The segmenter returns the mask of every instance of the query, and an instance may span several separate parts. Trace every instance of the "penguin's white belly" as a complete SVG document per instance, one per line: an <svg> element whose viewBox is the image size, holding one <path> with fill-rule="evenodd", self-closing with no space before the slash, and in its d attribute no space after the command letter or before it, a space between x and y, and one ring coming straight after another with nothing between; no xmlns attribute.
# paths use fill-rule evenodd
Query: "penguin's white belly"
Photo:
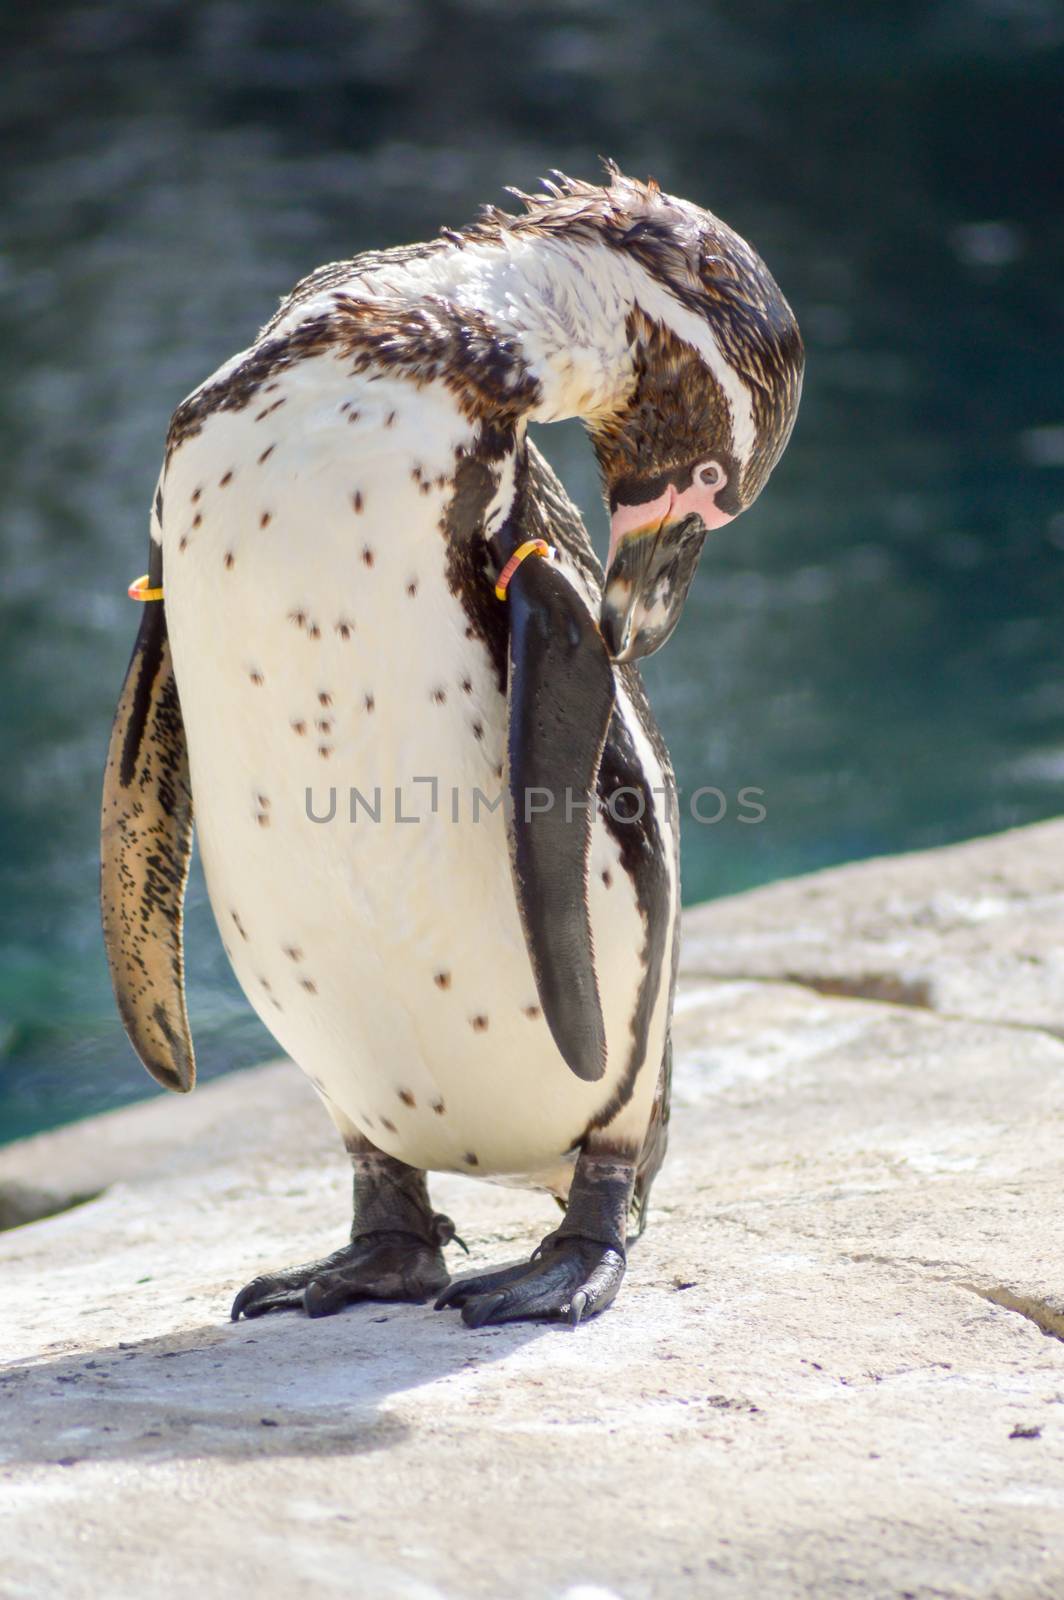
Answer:
<svg viewBox="0 0 1064 1600"><path fill-rule="evenodd" d="M175 452L164 482L163 540L167 619L189 751L198 838L211 901L233 967L249 1000L279 1042L314 1082L341 1127L351 1123L387 1152L420 1167L492 1174L535 1173L558 1165L628 1072L646 931L617 848L600 819L595 825L590 880L592 926L608 1047L607 1077L595 1085L579 1081L561 1059L543 1019L513 893L501 804L506 708L488 654L446 582L443 518L458 446L469 443L469 425L443 388L352 376L329 356L296 365L241 411L215 413ZM663 1046L666 999L660 996L626 1121L645 1127Z"/></svg>

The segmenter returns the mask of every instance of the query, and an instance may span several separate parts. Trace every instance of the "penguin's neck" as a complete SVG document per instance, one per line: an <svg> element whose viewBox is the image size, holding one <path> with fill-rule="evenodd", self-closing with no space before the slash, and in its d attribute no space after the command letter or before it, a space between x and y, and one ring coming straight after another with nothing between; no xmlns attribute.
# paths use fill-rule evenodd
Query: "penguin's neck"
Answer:
<svg viewBox="0 0 1064 1600"><path fill-rule="evenodd" d="M506 240L501 247L460 252L470 257L466 275L454 285L455 300L479 310L503 341L510 342L539 386L540 398L528 413L530 421L548 422L577 417L592 423L622 408L636 381L628 324L634 301L631 286L614 252L604 245L522 237Z"/></svg>
<svg viewBox="0 0 1064 1600"><path fill-rule="evenodd" d="M628 327L638 288L630 268L617 252L598 242L528 234L504 235L497 241L471 241L449 248L439 248L404 263L397 271L384 257L379 267L361 277L363 289L413 302L424 296L437 296L470 311L491 328L502 347L512 350L538 385L539 397L526 413L529 421L548 422L577 417L593 423L623 407L635 383L633 352Z"/></svg>

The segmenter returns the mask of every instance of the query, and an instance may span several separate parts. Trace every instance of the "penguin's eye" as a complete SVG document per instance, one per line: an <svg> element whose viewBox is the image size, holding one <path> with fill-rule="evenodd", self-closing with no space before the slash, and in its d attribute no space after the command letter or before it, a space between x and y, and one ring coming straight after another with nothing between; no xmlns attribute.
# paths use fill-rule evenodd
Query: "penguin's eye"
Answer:
<svg viewBox="0 0 1064 1600"><path fill-rule="evenodd" d="M705 487L718 487L723 481L723 474L718 462L710 461L697 467L695 471L695 481Z"/></svg>

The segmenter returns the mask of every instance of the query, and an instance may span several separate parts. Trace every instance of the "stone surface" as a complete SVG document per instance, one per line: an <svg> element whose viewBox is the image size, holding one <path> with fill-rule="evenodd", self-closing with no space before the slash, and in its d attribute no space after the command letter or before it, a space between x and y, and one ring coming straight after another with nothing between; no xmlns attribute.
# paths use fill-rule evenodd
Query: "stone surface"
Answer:
<svg viewBox="0 0 1064 1600"><path fill-rule="evenodd" d="M0 1236L0 1595L5 1600L289 1596L296 1588L393 1600L642 1600L646 1597L976 1596L991 1600L1058 1600L1064 1591L1064 1261L1060 1172L1064 1133L1064 1042L1032 1019L1057 1015L1048 977L1060 955L1048 942L1064 829L1037 829L929 857L864 865L691 913L698 971L729 943L735 972L757 942L771 946L771 898L794 908L795 942L817 952L854 950L851 972L862 970L875 905L891 930L881 944L953 999L941 1009L827 995L767 976L685 980L679 994L672 1152L617 1307L578 1331L530 1326L474 1331L430 1308L367 1306L315 1323L293 1314L231 1326L229 1297L255 1271L322 1253L345 1234L349 1181L330 1126L302 1078L285 1063L238 1074L183 1100L159 1100L0 1150L0 1182L53 1202L94 1192L97 1199ZM557 1215L545 1197L438 1177L433 1198L456 1219L475 1266L527 1252ZM991 984L993 917L929 929L902 909L978 894L995 875L1007 960ZM1013 1003L1004 991L1023 948L1041 958L1040 978Z"/></svg>
<svg viewBox="0 0 1064 1600"><path fill-rule="evenodd" d="M686 921L682 969L692 975L761 977L799 981L821 990L928 1007L943 1013L1064 1031L1064 821L1054 821L951 847L830 869L692 909Z"/></svg>

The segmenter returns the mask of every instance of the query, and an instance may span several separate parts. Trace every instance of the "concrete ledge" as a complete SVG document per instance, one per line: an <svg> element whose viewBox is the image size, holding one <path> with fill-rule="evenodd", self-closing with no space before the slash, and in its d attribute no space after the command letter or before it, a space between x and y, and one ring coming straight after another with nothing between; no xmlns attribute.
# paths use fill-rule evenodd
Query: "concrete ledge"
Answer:
<svg viewBox="0 0 1064 1600"><path fill-rule="evenodd" d="M1064 1032L1064 821L1054 821L951 847L830 869L692 909L686 917L683 969L688 975L757 977L797 981L821 991L931 1008L945 1015L964 1016Z"/></svg>
<svg viewBox="0 0 1064 1600"><path fill-rule="evenodd" d="M701 973L729 947L733 978L685 977L678 1007L673 1149L617 1308L578 1332L532 1327L471 1331L429 1308L363 1307L315 1324L293 1315L233 1326L225 1320L230 1295L254 1271L318 1254L343 1238L349 1201L346 1165L310 1089L287 1064L236 1075L185 1100L160 1100L0 1150L0 1182L52 1192L103 1190L97 1200L1 1236L0 1596L84 1600L316 1592L415 1600L642 1600L646 1597L984 1596L988 1600L1057 1600L1064 1591L1064 1284L1060 1169L1064 1135L1064 1042L1036 1019L1060 1018L1046 937L1064 872L1064 829L1054 825L919 858L863 865L693 911L687 961ZM840 972L866 968L867 920L847 968L844 930L887 906L890 949L956 1005L884 1003L778 981L769 961L775 895L812 951L837 953ZM546 1198L443 1177L432 1186L481 1265L526 1252L555 1220ZM1013 910L906 933L905 903L959 895L958 876ZM1024 940L1004 940L1009 965L1029 943L1042 975L1018 996L986 981L992 927L1030 916ZM741 975L759 940L766 970ZM781 936L772 959L796 964Z"/></svg>

